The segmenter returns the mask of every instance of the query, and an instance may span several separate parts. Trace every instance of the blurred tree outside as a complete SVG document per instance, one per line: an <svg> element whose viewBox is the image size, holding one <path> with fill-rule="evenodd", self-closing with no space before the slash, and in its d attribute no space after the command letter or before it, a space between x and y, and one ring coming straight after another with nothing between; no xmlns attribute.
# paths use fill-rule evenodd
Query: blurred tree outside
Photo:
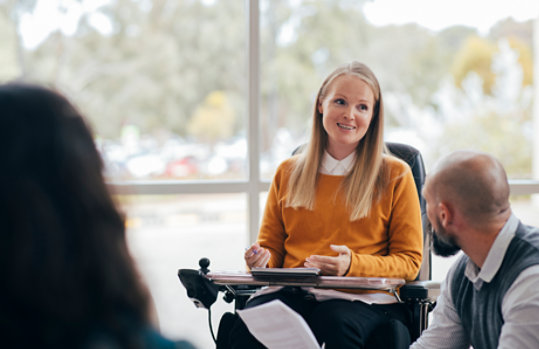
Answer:
<svg viewBox="0 0 539 349"><path fill-rule="evenodd" d="M236 115L225 94L223 91L214 91L207 96L203 103L195 112L187 127L188 133L194 137L206 143L213 145L219 141L224 141L231 138L234 134L234 128L236 121Z"/></svg>
<svg viewBox="0 0 539 349"><path fill-rule="evenodd" d="M512 143L513 155L499 153L518 177L531 173L524 164L531 151L527 131L531 116L530 87L533 83L532 38L532 21L516 22L510 19L500 20L486 36L472 27L454 26L438 31L429 30L416 24L373 26L364 15L363 6L368 1L260 0L261 118L261 151L269 157L278 149L295 146L280 144L285 140L298 141L306 135L316 93L324 77L337 66L352 60L362 61L371 67L380 80L386 107L386 132L390 138L423 146L428 161L447 151L463 146L496 149L501 142ZM72 98L88 117L98 138L104 142L120 140L123 127L135 127L141 132L140 139L153 138L157 148L177 137L198 144L245 137L247 118L247 46L246 3L242 0L133 0L101 1L90 10L80 12L73 32L66 33L59 27L34 46L25 45L22 29L26 16L34 14L42 2L9 0L0 2L0 56L5 63L0 66L1 81L19 78L55 86ZM520 87L504 90L502 81L508 70L518 72ZM464 131L484 126L493 133L479 141L467 137ZM214 93L222 94L224 103L218 108L210 102ZM70 10L60 1L55 10L66 17ZM516 57L504 63L495 63L508 52ZM88 9L89 0L71 2ZM502 132L503 119L512 124ZM514 109L501 108L505 103Z"/></svg>
<svg viewBox="0 0 539 349"><path fill-rule="evenodd" d="M27 79L54 85L68 93L89 116L97 135L109 139L118 138L123 125L135 125L145 132L151 134L165 130L182 136L186 134L186 124L205 96L215 90L227 90L239 114L244 114L245 107L239 102L245 94L244 52L238 49L245 46L244 10L241 2L215 1L213 5L205 5L199 1L177 1L157 0L150 2L121 0L107 2L95 11L81 16L75 34L68 36L57 30L36 48L25 50L25 65L22 70L28 72ZM103 32L103 26L96 26L92 20L96 15L112 29ZM9 3L0 5L5 8Z"/></svg>
<svg viewBox="0 0 539 349"><path fill-rule="evenodd" d="M444 110L449 117L439 135L439 144L436 148L434 158L456 149L470 148L491 153L501 159L508 173L517 178L530 178L532 169L531 155L533 142L532 125L533 86L526 82L531 78L525 74L531 69L526 70L521 63L522 51L509 40L500 40L490 58L489 75L494 77L490 87L485 90L485 83L481 75L471 68L459 86L454 85L452 93L455 97L450 100L456 102L451 106L445 106ZM465 49L470 49L466 44Z"/></svg>
<svg viewBox="0 0 539 349"><path fill-rule="evenodd" d="M482 88L485 93L490 94L496 77L491 68L493 55L496 51L496 45L485 39L476 36L467 38L462 48L458 51L453 64L452 71L456 86L460 88L462 87L463 80L472 72L476 73L482 80Z"/></svg>
<svg viewBox="0 0 539 349"><path fill-rule="evenodd" d="M493 91L500 72L492 69L500 41L508 40L512 49L518 51L518 63L524 72L523 89L516 90L526 100L526 86L530 86L532 77L531 40L532 21L517 23L509 19L499 22L488 35L482 35L474 27L456 26L434 32L413 24L376 27L369 24L362 11L363 2L302 1L291 4L285 1L265 1L262 10L262 122L268 130L263 149L275 149L279 141L278 131L287 127L293 129L293 139L298 139L306 134L316 91L325 76L336 66L354 60L366 62L379 78L384 94L387 130L390 135L397 134L397 140L412 143L423 148L430 162L443 153L439 149L450 151L462 146L494 150L499 143L493 135L479 143L460 134L463 142L445 142L447 137L438 138L446 124L449 129L455 126L454 114L440 96L450 89L462 89L462 82L474 73L482 83L466 90L472 95L485 92L494 98L480 100L474 105L453 101L465 115L479 123L486 115L502 117L498 111L478 111L479 103L491 103L503 95ZM518 132L523 132L524 122L530 123L531 103L520 102L513 111L504 113L503 117L514 123L514 132L503 132L504 141L516 137L530 143L529 138L522 138ZM531 162L531 143L518 149L520 166L509 166L520 176L530 176L530 165L522 165ZM453 92L448 94L466 100L469 96ZM507 158L507 163L514 163L514 158Z"/></svg>
<svg viewBox="0 0 539 349"><path fill-rule="evenodd" d="M533 56L532 47L528 44L522 40L512 36L509 36L507 40L510 46L518 55L518 62L522 70L523 77L522 80L522 86L524 87L528 86L533 87Z"/></svg>
<svg viewBox="0 0 539 349"><path fill-rule="evenodd" d="M17 60L17 47L16 32L11 22L4 11L0 11L0 44L0 68L0 81L9 79L11 77L19 75L19 66Z"/></svg>

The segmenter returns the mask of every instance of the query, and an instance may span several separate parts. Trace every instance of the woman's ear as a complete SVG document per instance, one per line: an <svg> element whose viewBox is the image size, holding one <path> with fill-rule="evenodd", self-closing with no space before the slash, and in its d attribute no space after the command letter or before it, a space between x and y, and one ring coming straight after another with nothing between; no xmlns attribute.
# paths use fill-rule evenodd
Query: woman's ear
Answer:
<svg viewBox="0 0 539 349"><path fill-rule="evenodd" d="M321 100L320 102L319 100L317 104L318 111L322 116L323 114L323 108Z"/></svg>

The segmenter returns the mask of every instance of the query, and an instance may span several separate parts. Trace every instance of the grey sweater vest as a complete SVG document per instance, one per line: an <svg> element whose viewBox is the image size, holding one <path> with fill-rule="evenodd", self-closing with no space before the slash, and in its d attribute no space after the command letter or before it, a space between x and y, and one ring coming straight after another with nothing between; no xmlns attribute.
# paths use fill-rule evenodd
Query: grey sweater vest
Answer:
<svg viewBox="0 0 539 349"><path fill-rule="evenodd" d="M519 223L515 235L509 245L500 268L490 283L484 283L479 291L474 288L472 283L465 277L464 272L469 258L464 254L459 260L451 284L451 294L456 310L460 317L462 324L470 339L474 349L489 349L497 347L502 325L504 321L501 310L503 297L514 281L523 270L533 265L539 264L539 229Z"/></svg>

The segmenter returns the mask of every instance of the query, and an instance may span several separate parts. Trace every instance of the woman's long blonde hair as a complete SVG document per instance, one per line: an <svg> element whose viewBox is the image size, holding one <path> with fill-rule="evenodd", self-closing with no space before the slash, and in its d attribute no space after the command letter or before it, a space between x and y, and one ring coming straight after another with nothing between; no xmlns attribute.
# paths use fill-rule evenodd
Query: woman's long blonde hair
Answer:
<svg viewBox="0 0 539 349"><path fill-rule="evenodd" d="M386 176L383 170L383 154L385 147L383 137L383 107L381 90L377 79L373 72L364 64L357 62L352 62L333 71L325 80L320 88L314 105L313 122L311 138L307 146L299 155L292 168L289 183L289 194L285 205L289 207L302 207L312 210L314 206L316 186L319 174L319 169L324 152L328 144L328 135L323 126L322 115L318 109L318 104L322 102L325 97L332 82L341 75L350 75L357 76L371 87L375 100L372 119L366 134L360 141L356 149L356 160L352 169L346 177L341 188L345 194L347 204L350 209L350 220L356 220L367 216L373 203L378 197L387 182Z"/></svg>

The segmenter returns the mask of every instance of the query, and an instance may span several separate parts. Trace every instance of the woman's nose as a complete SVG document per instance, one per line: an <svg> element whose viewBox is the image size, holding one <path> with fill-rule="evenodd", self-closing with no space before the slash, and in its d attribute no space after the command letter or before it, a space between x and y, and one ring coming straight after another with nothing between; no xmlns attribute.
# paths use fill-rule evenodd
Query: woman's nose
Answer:
<svg viewBox="0 0 539 349"><path fill-rule="evenodd" d="M344 114L344 118L347 119L353 119L354 117L354 109L352 108L348 108L345 112Z"/></svg>

